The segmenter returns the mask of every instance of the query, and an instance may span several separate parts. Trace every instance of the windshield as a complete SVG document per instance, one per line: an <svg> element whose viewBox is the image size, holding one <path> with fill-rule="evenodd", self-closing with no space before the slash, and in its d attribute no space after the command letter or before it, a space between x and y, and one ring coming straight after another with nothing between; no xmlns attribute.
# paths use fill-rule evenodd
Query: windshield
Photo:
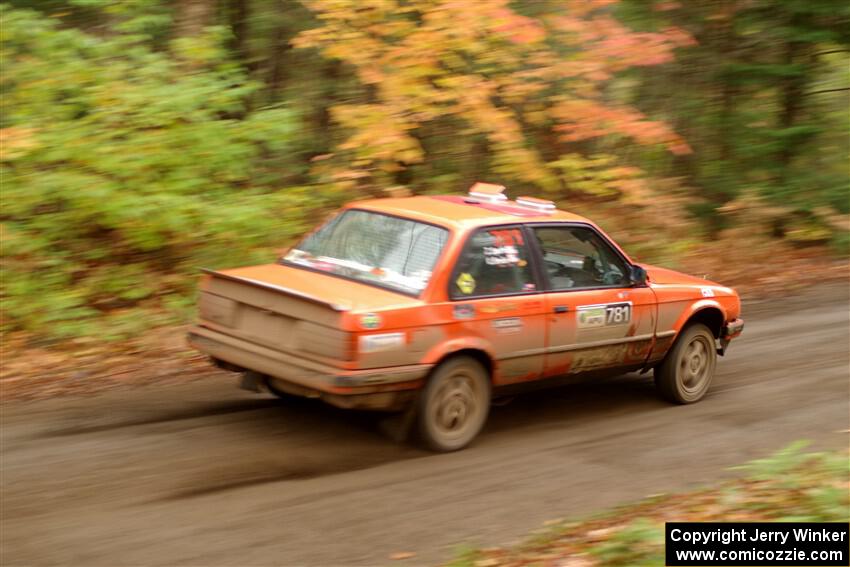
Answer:
<svg viewBox="0 0 850 567"><path fill-rule="evenodd" d="M300 243L285 256L284 262L330 273L359 281L375 284L397 291L417 295L427 286L434 266L448 238L448 230L433 225L361 210L348 210L335 217Z"/></svg>

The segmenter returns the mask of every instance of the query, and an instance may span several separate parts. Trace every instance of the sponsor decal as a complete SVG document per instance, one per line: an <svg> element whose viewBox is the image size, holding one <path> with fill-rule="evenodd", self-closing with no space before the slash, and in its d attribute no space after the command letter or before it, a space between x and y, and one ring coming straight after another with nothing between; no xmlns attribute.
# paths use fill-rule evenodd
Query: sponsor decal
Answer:
<svg viewBox="0 0 850 567"><path fill-rule="evenodd" d="M456 319L469 319L474 318L475 314L475 309L473 305L469 304L461 304L453 306L453 317Z"/></svg>
<svg viewBox="0 0 850 567"><path fill-rule="evenodd" d="M368 313L361 316L360 321L361 326L365 329L372 330L380 328L382 323L382 319L379 314L372 313Z"/></svg>
<svg viewBox="0 0 850 567"><path fill-rule="evenodd" d="M315 269L328 272L333 272L336 268L335 264L318 259L309 264L309 266Z"/></svg>
<svg viewBox="0 0 850 567"><path fill-rule="evenodd" d="M518 249L513 245L507 245L505 246L487 246L483 248L486 265L502 266L507 265L517 265L520 261Z"/></svg>
<svg viewBox="0 0 850 567"><path fill-rule="evenodd" d="M506 333L519 332L523 326L522 320L518 317L505 318L495 319L491 321L492 328L501 333Z"/></svg>
<svg viewBox="0 0 850 567"><path fill-rule="evenodd" d="M482 306L479 308L481 312L486 313L497 313L511 311L518 309L518 304L514 303L502 303L500 304L494 304Z"/></svg>
<svg viewBox="0 0 850 567"><path fill-rule="evenodd" d="M712 288L708 287L701 287L700 289L702 297L714 297L715 295L714 291Z"/></svg>
<svg viewBox="0 0 850 567"><path fill-rule="evenodd" d="M359 351L362 353L371 353L392 350L405 344L405 333L401 332L390 333L367 335L359 337Z"/></svg>
<svg viewBox="0 0 850 567"><path fill-rule="evenodd" d="M627 324L631 322L632 302L623 302L618 303L583 306L577 307L577 322L579 328L591 328Z"/></svg>
<svg viewBox="0 0 850 567"><path fill-rule="evenodd" d="M474 291L476 286L476 282L474 278L471 274L464 272L459 275L455 282L458 288L463 294L468 295L472 294Z"/></svg>
<svg viewBox="0 0 850 567"><path fill-rule="evenodd" d="M583 328L601 327L605 325L605 310L604 306L579 306L577 309L578 327Z"/></svg>
<svg viewBox="0 0 850 567"><path fill-rule="evenodd" d="M486 264L492 266L515 266L524 267L528 262L520 257L519 247L524 245L521 230L516 228L486 231L481 238L477 238L473 241L480 246Z"/></svg>
<svg viewBox="0 0 850 567"><path fill-rule="evenodd" d="M522 246L524 243L521 230L517 228L510 229L505 229L488 231L492 236L497 246L518 245Z"/></svg>

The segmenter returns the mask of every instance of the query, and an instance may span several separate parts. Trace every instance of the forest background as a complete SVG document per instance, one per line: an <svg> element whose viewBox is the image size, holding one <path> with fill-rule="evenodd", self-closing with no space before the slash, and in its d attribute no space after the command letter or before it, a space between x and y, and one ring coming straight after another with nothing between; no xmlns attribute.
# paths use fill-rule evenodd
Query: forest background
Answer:
<svg viewBox="0 0 850 567"><path fill-rule="evenodd" d="M850 211L848 126L850 110L850 3L828 0L256 0L17 0L0 4L0 236L2 244L2 332L15 344L42 345L85 340L124 339L191 320L199 267L219 268L273 261L279 251L341 203L365 197L464 192L475 180L505 184L510 194L541 196L597 221L636 258L716 278L752 293L846 274Z"/></svg>

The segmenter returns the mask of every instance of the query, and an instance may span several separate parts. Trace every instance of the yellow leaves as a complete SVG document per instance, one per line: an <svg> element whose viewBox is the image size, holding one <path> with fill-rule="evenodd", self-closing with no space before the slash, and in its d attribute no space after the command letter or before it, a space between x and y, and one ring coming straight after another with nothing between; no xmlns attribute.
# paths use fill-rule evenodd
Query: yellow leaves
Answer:
<svg viewBox="0 0 850 567"><path fill-rule="evenodd" d="M534 82L530 80L520 81L514 82L508 82L500 91L501 96L506 102L519 105L524 104L528 101L536 99L538 94L548 86L541 82Z"/></svg>
<svg viewBox="0 0 850 567"><path fill-rule="evenodd" d="M370 162L388 162L384 164L395 166L395 162L414 163L423 160L423 151L417 140L408 133L417 126L391 114L393 109L385 105L364 105L339 105L332 109L332 117L344 127L351 130L353 134L339 146L340 149L352 151L358 156Z"/></svg>
<svg viewBox="0 0 850 567"><path fill-rule="evenodd" d="M301 33L293 42L295 46L318 48L325 56L346 62L353 70L364 88L330 110L335 123L348 134L336 148L337 165L367 169L371 175L395 172L413 163L428 161L426 151L441 155L449 127L459 136L486 137L486 166L505 177L554 193L565 184L577 191L595 195L620 195L638 200L643 198L641 177L624 170L602 171L617 165L613 158L602 163L597 155L578 165L562 159L547 166L540 153L562 153L573 143L610 135L625 136L641 144L662 144L675 153L689 152L689 147L664 124L652 121L631 108L609 106L600 101L601 84L609 80L616 71L630 66L655 64L668 60L674 44L683 45L689 37L676 29L658 33L634 33L618 22L606 7L612 0L590 0L543 12L536 18L515 12L508 0L306 0L306 6L316 14L323 25Z"/></svg>
<svg viewBox="0 0 850 567"><path fill-rule="evenodd" d="M14 127L0 128L0 161L10 161L24 156L39 146L35 136L37 130L33 128L16 126Z"/></svg>
<svg viewBox="0 0 850 567"><path fill-rule="evenodd" d="M747 226L756 233L766 234L771 232L775 226L780 225L793 215L792 207L780 206L770 203L756 190L745 191L738 197L719 208L719 212L727 216L740 226Z"/></svg>
<svg viewBox="0 0 850 567"><path fill-rule="evenodd" d="M548 164L550 168L558 172L560 179L568 191L600 197L616 197L624 203L641 206L650 202L654 197L643 178L644 172L637 167L617 166L617 156L602 154L596 154L588 157L573 153L563 155L557 160Z"/></svg>
<svg viewBox="0 0 850 567"><path fill-rule="evenodd" d="M558 160L548 163L549 168L557 172L561 180L568 191L598 196L606 196L616 194L614 190L599 173L599 169L608 165L612 159L608 156L598 156L594 158L585 157L575 153L561 155Z"/></svg>
<svg viewBox="0 0 850 567"><path fill-rule="evenodd" d="M823 222L834 230L839 231L850 232L850 215L846 214L842 214L830 207L824 206L814 208L812 213Z"/></svg>
<svg viewBox="0 0 850 567"><path fill-rule="evenodd" d="M360 69L359 74L364 83L369 84L380 84L386 79L385 75L377 65L371 65Z"/></svg>
<svg viewBox="0 0 850 567"><path fill-rule="evenodd" d="M814 244L828 241L837 233L850 231L850 215L842 214L828 206L817 207L812 210L803 210L792 203L781 205L773 203L760 194L756 188L743 192L740 196L721 207L719 211L734 221L735 225L746 227L753 233L774 236L778 233L791 242L799 244Z"/></svg>
<svg viewBox="0 0 850 567"><path fill-rule="evenodd" d="M223 39L227 33L223 27L208 27L202 35L178 37L172 40L170 47L175 56L189 66L198 68L208 66L226 59L228 55L223 47L224 43Z"/></svg>
<svg viewBox="0 0 850 567"><path fill-rule="evenodd" d="M494 22L493 31L505 35L509 41L520 44L529 43L536 43L541 41L545 38L546 33L541 23L534 19L520 15L505 7L497 7L491 11L490 16Z"/></svg>
<svg viewBox="0 0 850 567"><path fill-rule="evenodd" d="M400 198L409 197L413 195L413 194L409 188L404 186L395 186L384 189L384 192L387 197L396 198Z"/></svg>

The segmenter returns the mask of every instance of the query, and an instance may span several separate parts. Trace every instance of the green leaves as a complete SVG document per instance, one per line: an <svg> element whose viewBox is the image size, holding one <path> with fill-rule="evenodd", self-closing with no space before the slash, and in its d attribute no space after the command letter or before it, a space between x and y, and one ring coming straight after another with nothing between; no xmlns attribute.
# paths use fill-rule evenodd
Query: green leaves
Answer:
<svg viewBox="0 0 850 567"><path fill-rule="evenodd" d="M765 1L753 3L648 2L625 0L616 9L622 18L656 30L672 24L686 28L699 42L679 50L674 64L635 74L639 87L625 95L637 105L668 117L676 130L686 136L695 153L687 160L671 160L658 174L678 177L692 189L693 200L704 200L706 205L693 210L720 210L729 203L733 208L756 192L772 205L786 207L789 216L800 215L814 208L831 208L824 217L844 212L850 203L847 198L848 110L848 79L847 48L850 42L850 7L830 0ZM783 232L771 227L766 234L772 239L780 232L794 244L819 243L832 238L838 243L847 239L846 230L808 221ZM722 222L727 225L741 224L729 215Z"/></svg>
<svg viewBox="0 0 850 567"><path fill-rule="evenodd" d="M273 258L273 249L300 232L317 209L365 196L459 191L478 178L508 184L516 194L544 194L596 217L607 206L620 207L612 219L634 213L635 249L671 260L704 236L682 203L709 228L745 226L807 247L831 239L836 251L847 251L847 93L850 8L830 0L745 3L588 1L283 0L248 0L235 9L212 10L214 3L153 0L13 0L12 6L0 4L0 169L4 328L56 333L92 332L91 320L117 321L117 334L129 332L134 308L169 320L192 292L196 267L246 264ZM666 228L649 230L646 218Z"/></svg>
<svg viewBox="0 0 850 567"><path fill-rule="evenodd" d="M4 329L25 329L59 337L92 330L85 323L113 310L138 305L169 307L161 300L173 294L187 294L194 286L199 265L236 265L274 257L273 251L304 228L297 212L302 198L298 189L279 191L276 177L263 169L268 153L285 154L293 131L293 115L283 107L248 111L247 97L259 87L226 61L220 28L174 46L178 58L137 45L128 46L126 36L98 37L58 26L32 12L4 9L0 57L3 67L2 177L3 263ZM92 1L87 6L116 6Z"/></svg>

